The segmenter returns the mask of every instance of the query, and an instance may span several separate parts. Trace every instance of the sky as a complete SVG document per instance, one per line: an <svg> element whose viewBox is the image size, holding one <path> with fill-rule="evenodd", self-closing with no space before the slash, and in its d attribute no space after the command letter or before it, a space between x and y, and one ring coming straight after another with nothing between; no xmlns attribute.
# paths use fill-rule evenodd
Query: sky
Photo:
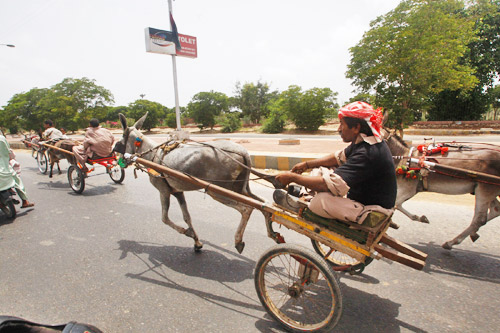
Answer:
<svg viewBox="0 0 500 333"><path fill-rule="evenodd" d="M400 0L311 0L307 1L279 0L174 0L172 4L172 11L179 33L197 37L198 58L176 57L179 100L180 106L186 106L196 93L213 90L233 97L236 83L266 82L272 90L284 91L291 85L298 85L305 90L313 88L329 88L338 94L338 104L343 104L354 95L355 88L345 76L350 59L349 49L357 44L368 29L371 21L395 8ZM172 61L171 56L146 52L144 30L148 27L170 31L168 0L0 0L0 44L15 44L15 49L0 45L0 107L7 105L14 94L26 92L33 88L49 88L67 78L87 78L95 80L96 84L110 90L114 97L114 106L127 105L142 97L169 107L175 107Z"/></svg>

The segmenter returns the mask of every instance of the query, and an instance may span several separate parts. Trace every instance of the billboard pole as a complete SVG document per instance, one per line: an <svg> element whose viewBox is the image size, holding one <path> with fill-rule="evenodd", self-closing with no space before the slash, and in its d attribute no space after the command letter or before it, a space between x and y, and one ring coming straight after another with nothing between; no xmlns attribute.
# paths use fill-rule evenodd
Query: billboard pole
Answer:
<svg viewBox="0 0 500 333"><path fill-rule="evenodd" d="M179 102L178 91L177 77L176 60L176 56L177 55L173 54L171 55L172 59L173 75L174 85L175 99L176 121L176 131L181 131L180 114ZM169 12L169 18L171 14L172 16L172 0L168 0ZM173 27L172 26L172 22L170 22L170 30L172 31Z"/></svg>

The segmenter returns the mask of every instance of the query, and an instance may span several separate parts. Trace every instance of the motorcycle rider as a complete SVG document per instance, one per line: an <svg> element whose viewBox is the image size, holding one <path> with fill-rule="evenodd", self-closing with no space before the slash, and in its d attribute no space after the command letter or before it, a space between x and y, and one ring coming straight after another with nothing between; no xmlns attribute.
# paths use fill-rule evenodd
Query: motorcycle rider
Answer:
<svg viewBox="0 0 500 333"><path fill-rule="evenodd" d="M27 197L25 188L23 183L21 179L17 173L13 168L10 163L10 147L5 137L0 134L0 190L5 190L10 188L14 188L21 199L22 200L22 204L21 208L26 208L35 206L33 202L29 202Z"/></svg>

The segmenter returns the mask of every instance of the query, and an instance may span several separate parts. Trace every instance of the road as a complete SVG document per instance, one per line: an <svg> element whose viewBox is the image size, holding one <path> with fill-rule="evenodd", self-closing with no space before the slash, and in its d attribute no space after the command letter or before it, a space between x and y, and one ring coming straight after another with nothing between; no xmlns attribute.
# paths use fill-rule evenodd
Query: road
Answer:
<svg viewBox="0 0 500 333"><path fill-rule="evenodd" d="M205 245L201 254L194 253L192 240L178 233L161 223L158 194L141 171L135 180L132 171L128 168L124 184L115 186L101 168L95 171L102 174L88 177L83 195L74 194L69 187L66 177L67 164L62 163L63 175L55 174L53 180L39 173L34 159L25 153L17 153L23 167L22 176L31 199L36 203L35 209L18 211L18 216L13 222L0 215L0 313L24 317L30 320L49 323L63 323L73 320L93 324L107 332L284 332L265 312L258 301L253 280L253 269L260 255L274 244L266 235L263 216L258 212L253 212L244 238L246 246L241 256L234 248L234 234L239 218L237 211L220 204L201 192L188 192L186 196L195 227ZM337 327L338 332L498 332L500 300L500 233L497 219L482 228L478 242L473 243L468 239L451 251L443 250L439 245L456 235L470 223L473 207L473 196L450 197L426 194L415 197L404 205L414 213L426 214L431 221L430 225L416 223L397 213L393 219L402 226L399 230L391 230L390 235L430 254L424 271L416 271L400 264L375 261L359 276L340 275L343 298L343 315ZM287 241L311 248L306 237L281 229ZM251 188L258 195L271 199L272 189L252 182ZM172 201L170 217L176 221L183 221L176 201Z"/></svg>

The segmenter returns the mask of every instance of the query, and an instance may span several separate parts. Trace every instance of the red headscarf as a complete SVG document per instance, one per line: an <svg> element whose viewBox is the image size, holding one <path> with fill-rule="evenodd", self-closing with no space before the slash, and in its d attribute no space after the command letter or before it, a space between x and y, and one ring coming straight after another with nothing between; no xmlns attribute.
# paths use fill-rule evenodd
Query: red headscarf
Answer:
<svg viewBox="0 0 500 333"><path fill-rule="evenodd" d="M381 108L374 110L370 104L363 102L358 101L345 105L344 107L340 108L338 113L339 119L346 117L364 119L368 125L371 129L377 141L380 142L381 140L381 136L382 116Z"/></svg>

